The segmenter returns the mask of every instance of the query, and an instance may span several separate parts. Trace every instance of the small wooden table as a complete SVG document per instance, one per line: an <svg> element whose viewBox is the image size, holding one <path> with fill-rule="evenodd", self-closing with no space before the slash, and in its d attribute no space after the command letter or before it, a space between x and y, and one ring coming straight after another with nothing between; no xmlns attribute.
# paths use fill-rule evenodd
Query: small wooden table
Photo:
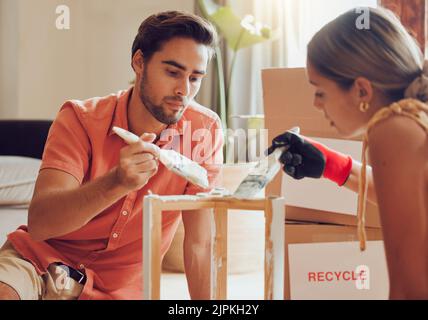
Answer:
<svg viewBox="0 0 428 320"><path fill-rule="evenodd" d="M143 299L160 299L161 257L160 253L161 235L161 213L165 210L188 210L211 209L212 222L211 243L212 248L211 265L211 300L227 300L227 214L229 209L265 211L265 252L264 275L264 297L268 300L284 300L284 244L285 204L283 198L272 198L248 200L239 199L228 196L215 197L207 195L188 196L190 195L172 196L149 195L144 198L143 219L143 287L144 291Z"/></svg>

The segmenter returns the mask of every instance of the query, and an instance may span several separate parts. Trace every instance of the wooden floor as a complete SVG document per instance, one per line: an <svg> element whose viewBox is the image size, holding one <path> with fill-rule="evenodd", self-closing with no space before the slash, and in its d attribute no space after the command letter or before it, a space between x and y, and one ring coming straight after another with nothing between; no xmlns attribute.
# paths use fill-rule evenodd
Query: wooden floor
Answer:
<svg viewBox="0 0 428 320"><path fill-rule="evenodd" d="M263 280L263 271L259 272L242 274L233 274L228 276L228 300L263 300L263 291L264 287ZM162 273L161 284L161 300L190 300L186 280L184 273Z"/></svg>

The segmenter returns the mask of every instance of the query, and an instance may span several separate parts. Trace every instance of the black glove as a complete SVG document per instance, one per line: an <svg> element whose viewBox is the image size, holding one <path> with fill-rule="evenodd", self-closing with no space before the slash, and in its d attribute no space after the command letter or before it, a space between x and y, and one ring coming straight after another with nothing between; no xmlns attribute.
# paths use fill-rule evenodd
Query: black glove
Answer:
<svg viewBox="0 0 428 320"><path fill-rule="evenodd" d="M280 147L289 147L280 157L279 160L284 166L283 168L286 173L295 179L301 179L307 177L316 178L320 178L323 174L326 164L326 159L323 153L313 145L313 141L291 131L286 131L286 132L274 138L271 145L267 151L269 155L276 149Z"/></svg>

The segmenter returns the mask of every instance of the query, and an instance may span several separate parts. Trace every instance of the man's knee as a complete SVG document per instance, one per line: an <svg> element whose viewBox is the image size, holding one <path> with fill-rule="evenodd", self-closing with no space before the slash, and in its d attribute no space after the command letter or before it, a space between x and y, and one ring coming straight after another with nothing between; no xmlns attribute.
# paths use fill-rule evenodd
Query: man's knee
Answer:
<svg viewBox="0 0 428 320"><path fill-rule="evenodd" d="M0 300L20 300L20 298L16 291L13 288L6 284L2 282L0 282Z"/></svg>

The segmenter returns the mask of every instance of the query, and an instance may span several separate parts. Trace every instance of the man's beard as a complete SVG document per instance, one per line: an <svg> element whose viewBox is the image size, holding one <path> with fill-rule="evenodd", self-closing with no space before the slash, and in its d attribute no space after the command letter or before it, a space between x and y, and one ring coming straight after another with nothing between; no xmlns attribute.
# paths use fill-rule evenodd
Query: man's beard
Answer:
<svg viewBox="0 0 428 320"><path fill-rule="evenodd" d="M155 119L164 124L169 125L177 123L180 119L184 112L185 104L180 112L169 115L167 113L165 110L168 107L164 107L163 103L156 105L150 98L147 91L149 91L147 84L148 83L146 71L145 69L141 82L140 88L140 92L139 96L141 101L146 108L152 115ZM170 97L169 100L174 100L175 97ZM178 97L175 101L178 101Z"/></svg>

